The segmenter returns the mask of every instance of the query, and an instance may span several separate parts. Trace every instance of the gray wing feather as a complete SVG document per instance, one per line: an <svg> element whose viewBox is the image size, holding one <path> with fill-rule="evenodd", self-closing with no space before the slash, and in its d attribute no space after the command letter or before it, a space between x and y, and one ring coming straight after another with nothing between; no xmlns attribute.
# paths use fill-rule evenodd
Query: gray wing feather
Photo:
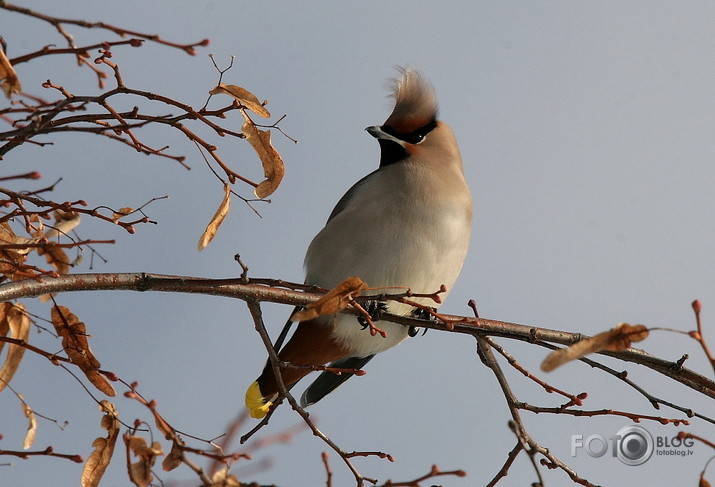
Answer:
<svg viewBox="0 0 715 487"><path fill-rule="evenodd" d="M329 221L333 218L347 207L355 192L357 192L360 186L361 186L370 178L381 169L378 169L365 176L354 184L341 198L336 205L332 211L327 221Z"/></svg>

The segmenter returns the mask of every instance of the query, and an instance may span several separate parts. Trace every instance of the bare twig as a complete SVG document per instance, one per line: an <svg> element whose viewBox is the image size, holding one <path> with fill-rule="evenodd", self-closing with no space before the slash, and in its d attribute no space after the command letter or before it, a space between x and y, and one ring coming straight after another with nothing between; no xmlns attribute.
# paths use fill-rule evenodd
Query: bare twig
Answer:
<svg viewBox="0 0 715 487"><path fill-rule="evenodd" d="M74 48L72 37L64 31L63 24L69 25L73 25L89 29L101 29L110 31L121 37L130 36L144 39L153 42L185 51L188 55L196 55L195 47L204 46L209 44L208 38L194 43L182 44L173 42L162 39L159 35L153 34L147 34L122 28L103 22L92 22L81 19L71 19L54 17L3 1L0 4L0 8L22 14L42 20L51 24L61 32L68 42L69 46Z"/></svg>
<svg viewBox="0 0 715 487"><path fill-rule="evenodd" d="M314 435L318 437L323 441L341 457L348 468L355 477L358 487L362 487L365 482L376 484L377 480L363 475L357 470L349 459L354 456L364 456L373 455L382 456L386 455L382 453L364 452L355 452L349 453L340 447L324 433L318 429L314 422L310 420L309 415L297 402L291 395L283 381L280 370L279 359L264 325L259 302L255 300L247 300L246 303L253 319L255 327L261 338L269 354L269 359L275 376L279 391L279 397L276 401L274 407L278 405L283 398L287 400L291 406L303 419ZM267 421L260 424L267 424Z"/></svg>
<svg viewBox="0 0 715 487"><path fill-rule="evenodd" d="M494 374L502 390L512 417L511 425L519 443L520 450L525 452L533 466L538 479L538 485L544 486L543 477L535 459L536 454L542 455L549 464L555 468L559 468L569 476L573 482L589 487L595 487L592 483L582 478L572 469L556 457L546 448L537 443L527 431L519 413L519 404L491 349L492 340L488 337L481 337L477 336L478 354L483 362ZM501 471L505 476L507 470L503 467ZM494 477L497 481L502 477Z"/></svg>
<svg viewBox="0 0 715 487"><path fill-rule="evenodd" d="M83 457L77 454L66 454L56 453L52 447L48 446L45 450L33 451L22 451L4 450L0 450L0 455L14 456L23 459L27 459L34 456L46 456L66 459L76 463L83 463L84 461Z"/></svg>
<svg viewBox="0 0 715 487"><path fill-rule="evenodd" d="M701 313L702 306L699 300L692 301L692 307L695 313L697 330L696 332L691 332L690 336L697 340L701 347L708 360L715 371L715 358L709 349L708 345L704 338L703 330L700 313Z"/></svg>
<svg viewBox="0 0 715 487"><path fill-rule="evenodd" d="M462 477L466 476L466 472L462 470L441 471L437 465L432 465L430 472L415 479L408 481L394 482L389 480L380 487L420 487L421 483L427 480L442 476L451 476Z"/></svg>

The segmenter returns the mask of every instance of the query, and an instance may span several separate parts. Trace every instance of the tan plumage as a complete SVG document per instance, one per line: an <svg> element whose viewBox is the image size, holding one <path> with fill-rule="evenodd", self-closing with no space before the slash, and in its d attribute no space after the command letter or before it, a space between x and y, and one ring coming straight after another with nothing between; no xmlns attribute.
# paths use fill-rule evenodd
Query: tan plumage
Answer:
<svg viewBox="0 0 715 487"><path fill-rule="evenodd" d="M401 76L393 80L394 88L392 95L395 101L393 111L384 124L393 128L400 133L408 133L422 127L437 117L438 106L434 87L412 68L399 68Z"/></svg>
<svg viewBox="0 0 715 487"><path fill-rule="evenodd" d="M442 284L451 289L459 273L469 244L472 213L471 197L465 181L457 142L449 126L437 120L437 105L434 89L416 70L407 67L396 81L394 94L395 106L384 125L366 129L379 141L381 149L380 168L356 183L337 204L324 227L312 241L305 256L306 283L332 288L351 275L358 276L372 288L385 287L408 288L417 293L434 293ZM338 314L318 318L299 325L290 340L279 353L279 359L298 365L322 365L329 362L335 367L360 368L376 354L397 345L408 336L408 327L380 320L377 325L387 332L387 337L373 336L350 315ZM278 391L271 367L267 365L262 374L247 392L246 403L256 418L265 415L270 406L270 400ZM303 405L315 403L350 376L323 372L301 397ZM291 386L311 370L287 368L281 372L286 385ZM406 315L414 311L410 305L389 302L389 312ZM433 302L424 300L424 304L434 306Z"/></svg>

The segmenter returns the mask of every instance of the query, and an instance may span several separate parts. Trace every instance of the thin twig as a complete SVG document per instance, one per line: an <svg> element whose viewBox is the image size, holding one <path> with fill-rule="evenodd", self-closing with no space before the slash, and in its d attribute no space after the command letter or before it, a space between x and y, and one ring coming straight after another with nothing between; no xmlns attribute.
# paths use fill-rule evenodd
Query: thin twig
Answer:
<svg viewBox="0 0 715 487"><path fill-rule="evenodd" d="M376 484L378 480L363 476L355 467L350 460L351 456L362 455L358 452L348 453L340 447L324 433L318 429L312 420L310 420L309 415L297 402L290 393L283 381L279 363L279 359L264 325L259 302L255 300L247 300L246 303L254 322L255 327L264 344L265 347L269 354L269 358L279 391L279 399L284 398L288 401L291 406L303 419L315 436L319 437L323 441L341 457L348 468L354 476L358 487L363 487L365 482Z"/></svg>

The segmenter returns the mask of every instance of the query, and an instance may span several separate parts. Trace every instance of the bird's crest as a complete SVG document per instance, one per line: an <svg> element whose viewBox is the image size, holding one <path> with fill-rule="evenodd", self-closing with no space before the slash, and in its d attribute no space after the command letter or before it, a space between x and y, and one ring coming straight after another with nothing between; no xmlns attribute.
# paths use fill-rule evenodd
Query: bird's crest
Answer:
<svg viewBox="0 0 715 487"><path fill-rule="evenodd" d="M394 86L392 95L395 100L395 105L393 111L384 124L399 133L408 134L435 121L437 117L438 106L434 88L415 68L408 67L406 68L398 68L401 74L398 78L394 79Z"/></svg>

